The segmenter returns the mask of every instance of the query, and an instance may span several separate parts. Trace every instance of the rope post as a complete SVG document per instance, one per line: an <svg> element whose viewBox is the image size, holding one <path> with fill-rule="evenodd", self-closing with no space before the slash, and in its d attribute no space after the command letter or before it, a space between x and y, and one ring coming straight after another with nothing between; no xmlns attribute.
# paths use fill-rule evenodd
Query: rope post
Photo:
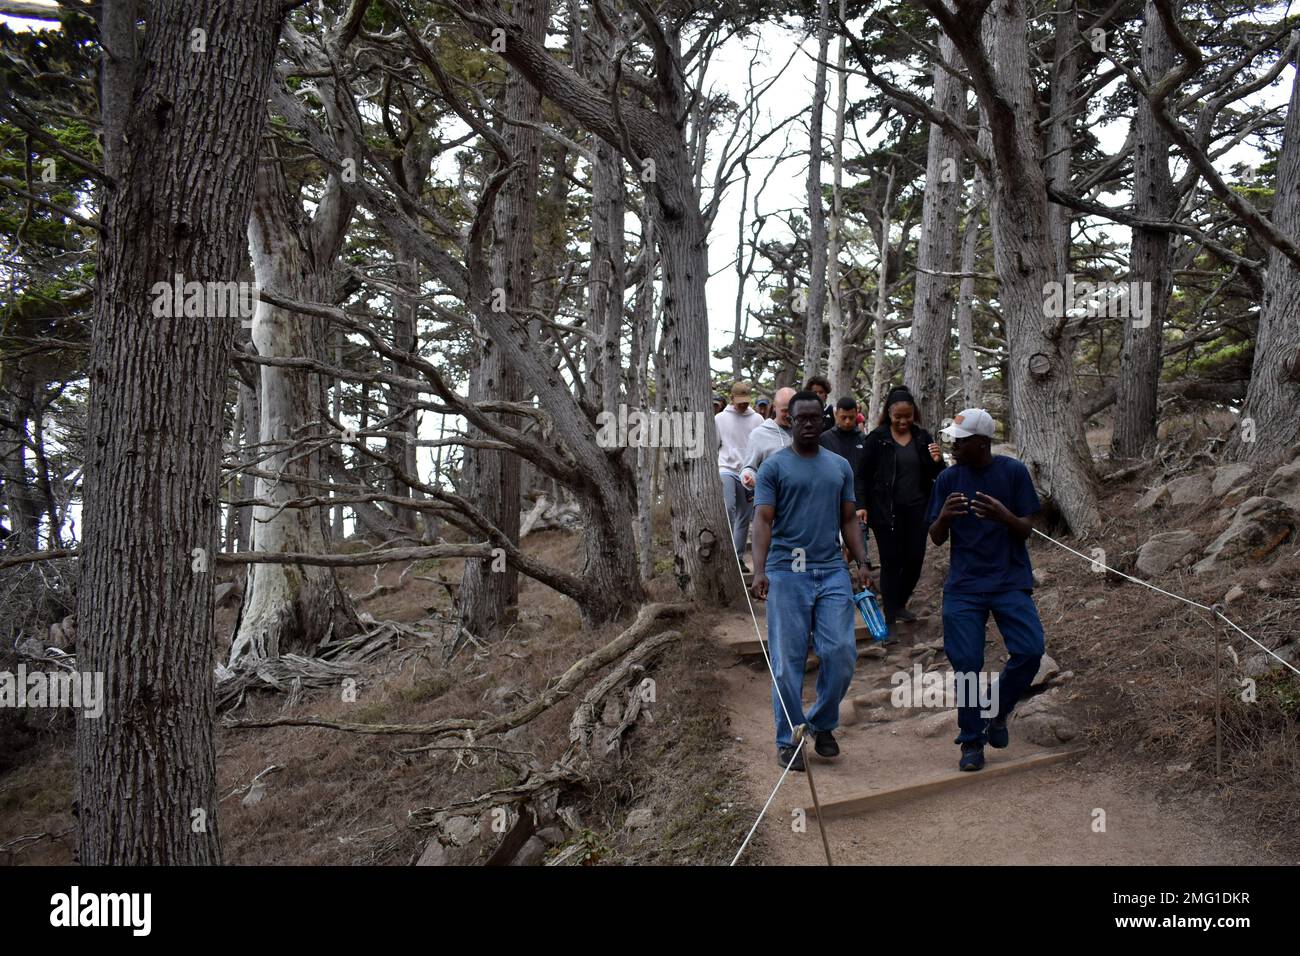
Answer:
<svg viewBox="0 0 1300 956"><path fill-rule="evenodd" d="M1216 622L1214 629L1215 640L1214 659L1215 699L1215 775L1216 783L1222 784L1222 686L1220 658L1221 654L1221 646L1222 626ZM1218 617L1223 617L1223 606L1217 603L1211 608Z"/></svg>
<svg viewBox="0 0 1300 956"><path fill-rule="evenodd" d="M811 794L828 866L833 866L829 843L813 778L811 754L806 745L810 736L807 732L807 724L798 726L796 733L796 745L802 749L806 774L809 782Z"/></svg>

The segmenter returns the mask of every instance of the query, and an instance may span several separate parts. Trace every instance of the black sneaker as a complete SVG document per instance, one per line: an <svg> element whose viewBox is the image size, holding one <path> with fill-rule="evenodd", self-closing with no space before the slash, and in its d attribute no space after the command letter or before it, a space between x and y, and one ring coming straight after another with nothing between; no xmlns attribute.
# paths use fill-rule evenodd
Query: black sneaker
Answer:
<svg viewBox="0 0 1300 956"><path fill-rule="evenodd" d="M911 623L917 621L917 615L905 608L897 610L896 615L897 620L904 622Z"/></svg>
<svg viewBox="0 0 1300 956"><path fill-rule="evenodd" d="M959 763L959 771L976 771L981 770L985 763L984 750L982 746L975 744L968 743L961 746L961 757Z"/></svg>
<svg viewBox="0 0 1300 956"><path fill-rule="evenodd" d="M805 772L805 767L802 754L797 746L778 747L778 762L783 769L787 767L794 771L801 772Z"/></svg>
<svg viewBox="0 0 1300 956"><path fill-rule="evenodd" d="M991 719L987 727L987 740L989 745L998 749L1006 748L1009 744L1009 734L1006 715L1001 715Z"/></svg>
<svg viewBox="0 0 1300 956"><path fill-rule="evenodd" d="M840 753L840 749L831 731L814 731L815 751L818 755L825 757L837 757Z"/></svg>

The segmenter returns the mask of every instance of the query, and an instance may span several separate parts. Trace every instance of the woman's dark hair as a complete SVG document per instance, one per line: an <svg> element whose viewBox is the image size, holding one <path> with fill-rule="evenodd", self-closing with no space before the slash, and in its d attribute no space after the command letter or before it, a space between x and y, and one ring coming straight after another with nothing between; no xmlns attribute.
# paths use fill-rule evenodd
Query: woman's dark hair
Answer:
<svg viewBox="0 0 1300 956"><path fill-rule="evenodd" d="M922 425L921 416L919 406L907 386L897 386L888 393L878 425L885 425L890 423L892 406L904 402L913 406L914 412L913 423L918 426Z"/></svg>

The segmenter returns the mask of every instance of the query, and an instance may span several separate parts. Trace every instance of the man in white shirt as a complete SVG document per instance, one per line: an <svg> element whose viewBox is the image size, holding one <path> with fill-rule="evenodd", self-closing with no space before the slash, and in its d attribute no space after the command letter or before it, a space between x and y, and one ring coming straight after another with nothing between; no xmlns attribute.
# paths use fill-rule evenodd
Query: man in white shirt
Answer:
<svg viewBox="0 0 1300 956"><path fill-rule="evenodd" d="M714 417L720 440L718 458L720 476L723 483L724 500L731 528L733 545L743 567L743 555L753 514L753 492L741 482L741 473L750 434L763 423L762 417L750 407L752 393L750 384L744 380L734 383L731 392L731 403Z"/></svg>

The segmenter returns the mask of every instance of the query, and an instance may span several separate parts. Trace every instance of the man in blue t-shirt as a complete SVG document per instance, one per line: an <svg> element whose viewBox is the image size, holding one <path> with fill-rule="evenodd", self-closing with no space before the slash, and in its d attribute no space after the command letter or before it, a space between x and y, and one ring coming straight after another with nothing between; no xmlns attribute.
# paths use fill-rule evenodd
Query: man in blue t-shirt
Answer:
<svg viewBox="0 0 1300 956"><path fill-rule="evenodd" d="M1033 531L1030 517L1041 509L1028 469L1016 459L990 453L994 422L983 408L963 410L941 434L952 441L955 466L942 471L934 483L927 515L931 540L939 547L951 537L950 570L944 586L943 621L945 653L959 678L958 715L961 771L977 771L984 765L984 743L1000 749L1008 745L1007 717L1031 685L1045 650L1043 629L1032 597L1032 570L1025 542ZM1010 657L996 682L989 711L982 711L976 691L983 664L987 617L992 612Z"/></svg>
<svg viewBox="0 0 1300 956"><path fill-rule="evenodd" d="M858 524L853 470L846 459L820 445L823 403L815 393L805 390L790 398L792 446L777 451L763 462L757 473L753 535L754 577L750 588L755 598L767 601L768 638L774 682L772 697L780 765L799 771L805 770L802 755L793 744L793 727L804 723L813 734L815 752L824 757L838 756L839 749L832 732L838 725L839 707L853 677L856 660L854 591L865 581L866 552ZM810 631L819 661L816 704L804 715L802 697ZM851 576L841 550L841 536L852 553L856 567Z"/></svg>

